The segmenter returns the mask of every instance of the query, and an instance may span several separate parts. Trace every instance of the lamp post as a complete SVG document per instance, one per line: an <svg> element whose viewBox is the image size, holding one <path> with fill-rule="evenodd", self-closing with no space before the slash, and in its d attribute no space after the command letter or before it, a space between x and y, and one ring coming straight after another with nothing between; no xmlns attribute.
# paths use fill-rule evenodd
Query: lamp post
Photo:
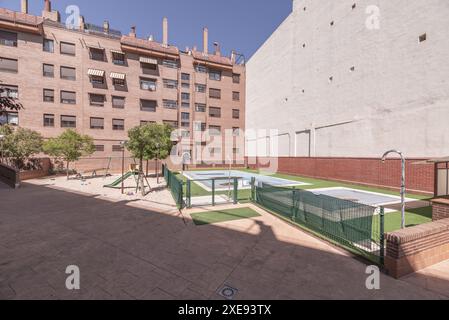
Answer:
<svg viewBox="0 0 449 320"><path fill-rule="evenodd" d="M401 227L403 229L405 229L406 225L405 216L405 203L406 183L406 176L405 178L406 173L406 169L405 164L406 166L406 161L403 155L403 153L397 150L390 150L385 153L382 158L382 160L383 164L386 160L386 159L389 154L394 153L398 154L401 158L402 171L401 180L401 214L402 212Z"/></svg>
<svg viewBox="0 0 449 320"><path fill-rule="evenodd" d="M5 137L4 135L0 135L0 147L1 163L3 163L3 141Z"/></svg>
<svg viewBox="0 0 449 320"><path fill-rule="evenodd" d="M159 179L158 162L160 151L160 145L159 143L155 143L157 144L155 145L157 150L156 161L156 173L157 183L159 186L160 181Z"/></svg>
<svg viewBox="0 0 449 320"><path fill-rule="evenodd" d="M124 194L124 176L125 158L125 149L126 141L122 141L121 140L120 145L122 149L122 173L121 190L121 194Z"/></svg>

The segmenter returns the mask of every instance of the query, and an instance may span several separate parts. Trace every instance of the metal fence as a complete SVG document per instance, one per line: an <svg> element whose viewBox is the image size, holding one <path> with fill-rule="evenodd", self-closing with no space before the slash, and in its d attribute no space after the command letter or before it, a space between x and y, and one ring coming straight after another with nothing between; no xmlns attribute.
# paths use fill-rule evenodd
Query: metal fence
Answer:
<svg viewBox="0 0 449 320"><path fill-rule="evenodd" d="M275 187L265 184L258 186L252 181L252 200L264 208L299 226L307 229L320 236L357 254L361 255L378 264L383 264L384 250L384 210L362 204L318 194L303 190Z"/></svg>
<svg viewBox="0 0 449 320"><path fill-rule="evenodd" d="M179 209L182 209L186 207L186 204L184 199L184 195L183 188L184 190L184 185L183 181L178 178L176 174L169 170L166 165L163 165L162 167L164 178L167 184L167 186L170 190L173 197Z"/></svg>

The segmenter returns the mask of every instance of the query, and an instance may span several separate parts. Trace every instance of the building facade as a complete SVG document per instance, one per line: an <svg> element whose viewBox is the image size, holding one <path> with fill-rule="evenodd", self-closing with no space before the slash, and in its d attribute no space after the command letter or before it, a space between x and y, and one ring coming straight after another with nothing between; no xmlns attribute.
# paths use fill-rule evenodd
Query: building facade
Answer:
<svg viewBox="0 0 449 320"><path fill-rule="evenodd" d="M449 27L449 2L437 0L422 1L356 0L323 1L293 0L293 11L257 52L247 63L247 129L280 129L272 139L279 143L269 151L265 146L270 138L260 136L257 142L248 142L247 155L313 158L380 158L384 152L390 149L400 149L407 158L426 158L447 156L449 152L449 89L448 84L449 66L446 62L449 51L448 33Z"/></svg>
<svg viewBox="0 0 449 320"><path fill-rule="evenodd" d="M22 12L15 12L0 8L0 86L8 90L7 94L17 98L24 106L23 110L3 116L0 122L14 124L40 132L46 138L57 136L68 128L94 137L96 148L95 157L121 157L120 142L127 139L127 131L132 128L150 122L166 123L172 125L183 138L181 153L189 152L193 158L197 148L208 148L205 137L200 141L193 141L194 133L212 129L219 131L245 129L245 64L236 62L237 56L234 52L231 57L222 56L218 43L213 53L208 53L208 30L204 30L204 49L200 52L195 49L183 51L168 43L168 21L164 18L162 44L151 39L137 39L135 26L127 36L111 29L107 21L100 27L86 23L82 17L74 28L61 24L59 13L51 9L51 1L45 0L42 17L28 14L27 1L22 1ZM220 154L226 152L221 148L215 148L214 152Z"/></svg>

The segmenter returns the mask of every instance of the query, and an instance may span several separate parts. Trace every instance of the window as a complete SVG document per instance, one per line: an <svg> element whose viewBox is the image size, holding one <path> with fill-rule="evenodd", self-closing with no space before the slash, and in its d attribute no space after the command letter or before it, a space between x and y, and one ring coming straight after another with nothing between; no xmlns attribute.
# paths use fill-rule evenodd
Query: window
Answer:
<svg viewBox="0 0 449 320"><path fill-rule="evenodd" d="M209 152L211 156L217 155L221 154L221 148L209 148Z"/></svg>
<svg viewBox="0 0 449 320"><path fill-rule="evenodd" d="M18 43L18 37L17 33L10 32L6 31L0 30L0 45L8 46L13 47L17 47Z"/></svg>
<svg viewBox="0 0 449 320"><path fill-rule="evenodd" d="M206 104L201 104L197 103L196 105L195 103L195 110L196 112L200 112L202 113L206 112Z"/></svg>
<svg viewBox="0 0 449 320"><path fill-rule="evenodd" d="M181 87L184 89L190 89L190 84L188 83L183 83L185 82L181 83Z"/></svg>
<svg viewBox="0 0 449 320"><path fill-rule="evenodd" d="M215 99L221 99L221 91L220 89L216 89L210 88L209 91L209 97Z"/></svg>
<svg viewBox="0 0 449 320"><path fill-rule="evenodd" d="M9 112L7 113L0 114L0 125L8 124L14 126L18 126L19 124L18 112Z"/></svg>
<svg viewBox="0 0 449 320"><path fill-rule="evenodd" d="M240 111L237 109L233 109L232 112L233 119L240 119Z"/></svg>
<svg viewBox="0 0 449 320"><path fill-rule="evenodd" d="M427 40L427 34L422 34L419 38L419 42L423 42Z"/></svg>
<svg viewBox="0 0 449 320"><path fill-rule="evenodd" d="M18 86L2 85L0 85L0 86L0 96L2 97L6 97L14 99L19 99Z"/></svg>
<svg viewBox="0 0 449 320"><path fill-rule="evenodd" d="M62 54L75 56L75 44L63 42L61 42L60 45L60 53Z"/></svg>
<svg viewBox="0 0 449 320"><path fill-rule="evenodd" d="M43 117L43 126L46 127L54 127L55 125L55 119L54 114L44 114Z"/></svg>
<svg viewBox="0 0 449 320"><path fill-rule="evenodd" d="M182 130L181 132L181 136L185 138L189 138L190 136L190 131L186 130Z"/></svg>
<svg viewBox="0 0 449 320"><path fill-rule="evenodd" d="M90 76L90 81L92 84L103 85L105 82L105 78L101 76Z"/></svg>
<svg viewBox="0 0 449 320"><path fill-rule="evenodd" d="M182 108L190 108L190 103L188 102L182 102L181 105Z"/></svg>
<svg viewBox="0 0 449 320"><path fill-rule="evenodd" d="M181 80L184 81L190 81L190 74L185 73L181 73Z"/></svg>
<svg viewBox="0 0 449 320"><path fill-rule="evenodd" d="M52 89L44 89L43 92L43 101L46 102L54 102L54 90Z"/></svg>
<svg viewBox="0 0 449 320"><path fill-rule="evenodd" d="M99 130L103 130L104 128L104 120L103 118L99 118L91 117L90 120L90 129Z"/></svg>
<svg viewBox="0 0 449 320"><path fill-rule="evenodd" d="M142 100L144 99L140 100L140 107L141 111L152 112L156 112L157 105L157 101L151 100Z"/></svg>
<svg viewBox="0 0 449 320"><path fill-rule="evenodd" d="M240 74L233 74L232 79L233 79L233 83L238 84L240 83Z"/></svg>
<svg viewBox="0 0 449 320"><path fill-rule="evenodd" d="M76 80L76 69L74 68L61 66L60 71L60 75L61 79L70 80Z"/></svg>
<svg viewBox="0 0 449 320"><path fill-rule="evenodd" d="M45 52L54 53L54 41L49 39L44 39L43 42L43 51Z"/></svg>
<svg viewBox="0 0 449 320"><path fill-rule="evenodd" d="M104 152L105 148L104 149L104 145L95 145L95 151L98 152Z"/></svg>
<svg viewBox="0 0 449 320"><path fill-rule="evenodd" d="M43 64L43 76L45 77L49 77L53 78L54 76L54 65L48 64Z"/></svg>
<svg viewBox="0 0 449 320"><path fill-rule="evenodd" d="M194 129L195 131L199 131L203 132L206 131L206 123L196 122L194 124Z"/></svg>
<svg viewBox="0 0 449 320"><path fill-rule="evenodd" d="M189 101L190 99L190 94L188 93L181 93L181 99L184 100L185 100Z"/></svg>
<svg viewBox="0 0 449 320"><path fill-rule="evenodd" d="M101 61L105 61L105 53L104 49L94 48L90 48L89 53L90 51L90 56L91 60Z"/></svg>
<svg viewBox="0 0 449 320"><path fill-rule="evenodd" d="M112 123L113 130L123 131L125 129L124 122L126 122L122 119L114 119L113 118Z"/></svg>
<svg viewBox="0 0 449 320"><path fill-rule="evenodd" d="M178 128L178 122L176 121L164 120L163 123L170 126L175 129Z"/></svg>
<svg viewBox="0 0 449 320"><path fill-rule="evenodd" d="M140 86L142 90L155 91L156 91L157 85L157 84L156 80L152 79L142 78L140 78Z"/></svg>
<svg viewBox="0 0 449 320"><path fill-rule="evenodd" d="M140 126L143 126L149 124L156 123L155 121L151 121L141 120L140 122Z"/></svg>
<svg viewBox="0 0 449 320"><path fill-rule="evenodd" d="M233 127L233 136L240 136L240 128L238 127Z"/></svg>
<svg viewBox="0 0 449 320"><path fill-rule="evenodd" d="M207 73L207 67L203 65L196 65L195 67L195 71L199 73Z"/></svg>
<svg viewBox="0 0 449 320"><path fill-rule="evenodd" d="M190 127L190 115L191 114L182 112L181 115L181 126L184 127Z"/></svg>
<svg viewBox="0 0 449 320"><path fill-rule="evenodd" d="M112 151L115 152L121 152L123 151L123 147L120 145L113 145L112 147Z"/></svg>
<svg viewBox="0 0 449 320"><path fill-rule="evenodd" d="M175 60L168 59L164 59L162 62L163 65L170 68L174 68L177 69L178 67L178 62Z"/></svg>
<svg viewBox="0 0 449 320"><path fill-rule="evenodd" d="M150 74L153 72L151 71L156 71L158 66L157 61L155 62L157 63L141 63L142 71L145 74Z"/></svg>
<svg viewBox="0 0 449 320"><path fill-rule="evenodd" d="M163 101L163 107L169 109L176 109L178 108L178 104L177 101L165 99Z"/></svg>
<svg viewBox="0 0 449 320"><path fill-rule="evenodd" d="M206 93L207 88L206 85L200 84L196 84L195 87L196 92L201 93Z"/></svg>
<svg viewBox="0 0 449 320"><path fill-rule="evenodd" d="M209 78L210 80L221 81L221 71L217 70L210 70L209 73Z"/></svg>
<svg viewBox="0 0 449 320"><path fill-rule="evenodd" d="M125 53L116 51L113 51L112 54L112 60L113 64L120 65L124 65L126 64L125 59L126 56Z"/></svg>
<svg viewBox="0 0 449 320"><path fill-rule="evenodd" d="M240 149L238 148L233 148L233 153L235 154L239 154L240 153Z"/></svg>
<svg viewBox="0 0 449 320"><path fill-rule="evenodd" d="M125 107L125 101L126 101L125 97L112 96L112 106L113 108L124 109Z"/></svg>
<svg viewBox="0 0 449 320"><path fill-rule="evenodd" d="M113 78L112 81L112 82L114 86L125 87L126 85L126 80L122 79Z"/></svg>
<svg viewBox="0 0 449 320"><path fill-rule="evenodd" d="M76 117L74 116L66 116L62 115L61 118L61 127L64 128L75 128L76 126Z"/></svg>
<svg viewBox="0 0 449 320"><path fill-rule="evenodd" d="M177 80L163 79L163 84L164 88L173 89L177 89L178 85L178 81Z"/></svg>
<svg viewBox="0 0 449 320"><path fill-rule="evenodd" d="M213 125L209 126L209 134L212 136L217 136L221 135L221 127L219 126L211 126Z"/></svg>
<svg viewBox="0 0 449 320"><path fill-rule="evenodd" d="M8 72L13 73L17 73L18 71L18 61L17 59L13 59L5 58L0 57L0 71Z"/></svg>
<svg viewBox="0 0 449 320"><path fill-rule="evenodd" d="M106 100L106 99L105 95L97 94L89 94L89 99L91 107L92 106L99 106L103 107Z"/></svg>
<svg viewBox="0 0 449 320"><path fill-rule="evenodd" d="M220 118L221 116L221 109L219 108L214 107L210 107L209 110L209 116L215 118Z"/></svg>
<svg viewBox="0 0 449 320"><path fill-rule="evenodd" d="M76 93L74 92L65 91L61 91L61 103L64 104L76 104Z"/></svg>
<svg viewBox="0 0 449 320"><path fill-rule="evenodd" d="M233 100L236 101L240 101L240 93L238 92L233 92L232 95Z"/></svg>

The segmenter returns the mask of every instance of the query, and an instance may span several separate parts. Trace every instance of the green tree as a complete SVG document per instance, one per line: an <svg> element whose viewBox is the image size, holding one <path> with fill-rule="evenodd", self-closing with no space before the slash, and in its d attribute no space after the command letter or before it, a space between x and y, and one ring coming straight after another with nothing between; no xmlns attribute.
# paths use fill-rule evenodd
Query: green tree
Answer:
<svg viewBox="0 0 449 320"><path fill-rule="evenodd" d="M21 128L12 128L11 126L5 125L0 128L0 134L5 136L3 140L3 152L5 156L12 159L14 166L21 170L24 166L26 160L30 158L34 155L42 152L43 138L38 132L29 129Z"/></svg>
<svg viewBox="0 0 449 320"><path fill-rule="evenodd" d="M172 148L171 133L173 129L170 125L152 123L142 126L136 127L128 131L129 140L126 145L127 148L135 158L139 159L139 173L140 185L144 187L143 180L144 175L143 172L143 164L144 160L165 159L169 156ZM145 195L145 188L142 187L142 195Z"/></svg>
<svg viewBox="0 0 449 320"><path fill-rule="evenodd" d="M95 152L95 148L93 140L90 136L78 134L76 131L71 130L67 130L56 138L52 138L45 142L43 148L44 151L47 155L62 159L63 161L67 163L67 180L69 180L70 163L79 160L83 156L89 156Z"/></svg>

